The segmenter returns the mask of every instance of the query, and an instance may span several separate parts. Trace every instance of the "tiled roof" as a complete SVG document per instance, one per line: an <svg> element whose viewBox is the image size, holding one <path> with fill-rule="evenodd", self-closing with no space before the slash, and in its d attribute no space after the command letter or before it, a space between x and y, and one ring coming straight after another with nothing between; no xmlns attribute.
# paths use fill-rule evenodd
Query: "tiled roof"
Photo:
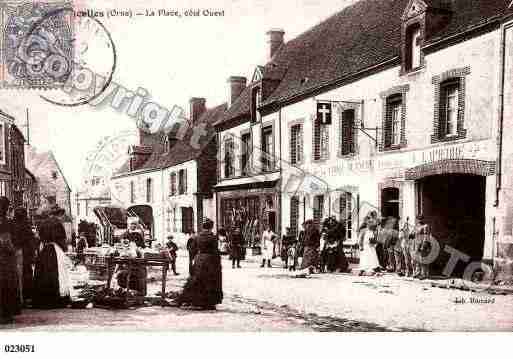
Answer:
<svg viewBox="0 0 513 359"><path fill-rule="evenodd" d="M271 62L266 65L264 78L281 79L280 83L271 95L265 99L264 105L281 102L313 91L399 56L400 52L402 16L410 0L361 0L346 8L288 42L279 50ZM450 23L425 41L428 43L463 31L503 15L513 13L508 7L510 0L452 0ZM238 117L248 115L250 107L250 92L247 87L230 108L221 122L233 120ZM441 8L445 2L439 0L424 0L429 7Z"/></svg>
<svg viewBox="0 0 513 359"><path fill-rule="evenodd" d="M206 145L208 145L215 136L216 133L213 124L220 119L225 112L227 105L223 104L205 111L196 122L197 126L204 124L204 129L206 134L201 135L198 146L194 145L191 140L194 135L194 130L189 130L182 140L178 140L172 147L169 152L166 152L165 146L155 146L152 153L143 165L136 170L140 171L168 168L197 158L202 152ZM129 172L129 163L125 163L117 172L116 175L120 175ZM160 133L154 136L161 136Z"/></svg>

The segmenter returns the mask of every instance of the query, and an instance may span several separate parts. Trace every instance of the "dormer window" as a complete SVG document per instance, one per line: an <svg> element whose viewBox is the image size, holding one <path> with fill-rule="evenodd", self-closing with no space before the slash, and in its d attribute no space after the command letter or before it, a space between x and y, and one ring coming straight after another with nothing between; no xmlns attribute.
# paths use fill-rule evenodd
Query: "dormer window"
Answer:
<svg viewBox="0 0 513 359"><path fill-rule="evenodd" d="M421 28L419 24L415 24L408 27L406 33L406 40L405 47L406 45L405 54L406 55L405 62L405 67L406 71L412 71L417 69L421 67L421 39L422 41L421 32Z"/></svg>

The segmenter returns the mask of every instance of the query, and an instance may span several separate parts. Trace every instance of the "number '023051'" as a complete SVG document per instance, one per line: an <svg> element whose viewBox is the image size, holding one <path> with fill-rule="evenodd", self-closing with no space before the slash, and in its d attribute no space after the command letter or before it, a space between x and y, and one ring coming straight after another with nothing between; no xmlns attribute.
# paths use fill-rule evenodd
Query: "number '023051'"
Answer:
<svg viewBox="0 0 513 359"><path fill-rule="evenodd" d="M31 353L35 352L35 346L33 345L28 344L22 345L15 345L7 344L5 345L4 346L4 352L9 353Z"/></svg>

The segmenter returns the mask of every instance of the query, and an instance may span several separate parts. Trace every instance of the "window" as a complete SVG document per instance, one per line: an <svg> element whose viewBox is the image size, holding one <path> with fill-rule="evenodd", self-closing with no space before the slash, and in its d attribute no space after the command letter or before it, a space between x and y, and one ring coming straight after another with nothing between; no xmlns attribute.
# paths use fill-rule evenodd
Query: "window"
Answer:
<svg viewBox="0 0 513 359"><path fill-rule="evenodd" d="M324 195L317 195L314 197L313 218L313 219L316 224L320 224L321 221L324 215Z"/></svg>
<svg viewBox="0 0 513 359"><path fill-rule="evenodd" d="M153 199L153 185L151 177L146 180L146 202L150 203Z"/></svg>
<svg viewBox="0 0 513 359"><path fill-rule="evenodd" d="M135 203L135 186L133 181L131 181L130 184L130 203Z"/></svg>
<svg viewBox="0 0 513 359"><path fill-rule="evenodd" d="M352 236L352 214L353 208L352 204L353 198L351 192L343 192L340 197L340 206L339 210L340 216L340 221L344 223L346 231L346 238L351 240Z"/></svg>
<svg viewBox="0 0 513 359"><path fill-rule="evenodd" d="M301 124L297 124L291 127L290 148L290 160L292 164L297 164L302 162L303 158L303 143L302 128Z"/></svg>
<svg viewBox="0 0 513 359"><path fill-rule="evenodd" d="M174 172L173 171L170 175L170 196L175 196L177 193L177 188L176 173Z"/></svg>
<svg viewBox="0 0 513 359"><path fill-rule="evenodd" d="M329 148L329 125L321 123L319 119L314 119L314 129L313 146L314 152L313 156L314 160L322 160L328 158Z"/></svg>
<svg viewBox="0 0 513 359"><path fill-rule="evenodd" d="M190 233L194 231L194 215L193 208L189 207L181 207L182 221L182 233Z"/></svg>
<svg viewBox="0 0 513 359"><path fill-rule="evenodd" d="M77 201L77 216L78 218L81 214L80 213L80 202Z"/></svg>
<svg viewBox="0 0 513 359"><path fill-rule="evenodd" d="M441 98L442 112L442 135L450 137L451 136L458 136L458 130L459 100L459 84L453 81L442 85L441 92L442 100Z"/></svg>
<svg viewBox="0 0 513 359"><path fill-rule="evenodd" d="M343 110L340 129L341 133L341 155L344 156L356 153L355 152L355 109L349 109L344 111Z"/></svg>
<svg viewBox="0 0 513 359"><path fill-rule="evenodd" d="M260 88L255 88L252 90L251 113L251 118L252 122L260 122L261 120L261 115L259 111L258 112L258 107L260 106L262 99L262 92Z"/></svg>
<svg viewBox="0 0 513 359"><path fill-rule="evenodd" d="M224 143L224 168L225 178L229 178L235 175L235 171L234 162L235 158L234 149L234 142L233 138L227 138Z"/></svg>
<svg viewBox="0 0 513 359"><path fill-rule="evenodd" d="M47 201L49 205L55 205L56 203L56 196L47 196Z"/></svg>
<svg viewBox="0 0 513 359"><path fill-rule="evenodd" d="M241 174L242 176L246 176L250 173L251 163L250 165L252 151L251 150L251 137L250 133L246 133L241 135Z"/></svg>
<svg viewBox="0 0 513 359"><path fill-rule="evenodd" d="M262 170L265 172L273 170L273 157L274 153L273 148L273 130L272 126L267 126L262 131Z"/></svg>
<svg viewBox="0 0 513 359"><path fill-rule="evenodd" d="M179 169L178 190L180 195L183 194L187 193L187 174L186 169L181 169L180 171Z"/></svg>
<svg viewBox="0 0 513 359"><path fill-rule="evenodd" d="M53 171L51 175L52 177L52 179L56 180L58 175L57 176L57 172L55 171Z"/></svg>
<svg viewBox="0 0 513 359"><path fill-rule="evenodd" d="M297 236L299 229L298 230L299 214L299 197L295 196L291 198L290 203L290 223L291 233L295 236Z"/></svg>
<svg viewBox="0 0 513 359"><path fill-rule="evenodd" d="M385 141L384 146L386 148L396 147L401 145L402 141L403 131L403 115L402 110L403 104L402 99L402 95L395 95L387 98L386 109L386 116L384 132Z"/></svg>
<svg viewBox="0 0 513 359"><path fill-rule="evenodd" d="M89 215L89 203L86 199L85 204L85 214L87 218Z"/></svg>
<svg viewBox="0 0 513 359"><path fill-rule="evenodd" d="M419 24L416 24L409 27L406 32L406 60L405 67L406 71L409 71L417 69L421 66L421 29Z"/></svg>
<svg viewBox="0 0 513 359"><path fill-rule="evenodd" d="M459 68L454 68L432 77L432 82L434 86L435 99L434 104L434 111L433 132L431 136L431 143L448 142L466 138L467 130L465 127L465 106L466 108L465 98L466 78L471 72L470 66Z"/></svg>

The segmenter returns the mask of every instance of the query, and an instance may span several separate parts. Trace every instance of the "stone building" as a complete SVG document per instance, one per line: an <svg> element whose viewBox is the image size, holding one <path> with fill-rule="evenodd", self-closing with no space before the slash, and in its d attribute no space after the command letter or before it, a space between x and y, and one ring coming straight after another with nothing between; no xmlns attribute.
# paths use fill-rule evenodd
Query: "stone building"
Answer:
<svg viewBox="0 0 513 359"><path fill-rule="evenodd" d="M458 252L459 264L456 269L460 274L472 260L492 263L499 273L507 272L513 256L512 237L511 163L510 137L513 132L511 97L504 96L511 91L512 42L509 21L513 13L507 0L453 1L413 0L360 0L288 42L283 42L283 31L270 31L270 59L247 86L241 86L240 94L228 110L229 115L219 127L219 140L232 146L224 137L228 131L236 132L242 144L242 133L249 128L253 149L270 150L274 155L273 168L279 176L261 181L254 176L247 180L236 167L230 170L232 154L221 146L220 156L229 159L220 164L219 188L232 183L245 191L235 194L239 199L258 191L252 187L268 183L280 198L275 200L280 228L291 227L295 232L305 219L321 220L332 214L346 222L348 241L354 241L358 227L369 210L375 209L383 216L394 216L413 223L416 216L423 215L440 247L438 259L433 265L434 272L449 274L448 258ZM262 146L260 139L267 125L272 128L275 140L272 146ZM223 212L223 195L221 190L218 194L218 211Z"/></svg>
<svg viewBox="0 0 513 359"><path fill-rule="evenodd" d="M42 210L56 206L64 210L69 223L71 224L72 220L71 205L71 189L52 151L41 152L37 152L36 148L30 146L26 146L26 167L35 177L39 185L40 207Z"/></svg>
<svg viewBox="0 0 513 359"><path fill-rule="evenodd" d="M10 199L12 208L23 206L25 175L25 155L24 146L25 140L23 135L15 124L15 119L11 116L5 113L0 110L0 196L5 196Z"/></svg>
<svg viewBox="0 0 513 359"><path fill-rule="evenodd" d="M207 109L205 98L191 98L190 103L189 123L180 126L189 126L189 130L185 131L179 137L174 130L167 134L148 134L141 131L140 142L129 149L130 159L116 172L111 181L111 191L113 203L134 212L151 227L154 239L163 243L168 235L173 235L179 244L184 244L187 232L198 232L204 217L215 219L214 203L212 189L216 181L216 137L213 125L225 111L226 104Z"/></svg>
<svg viewBox="0 0 513 359"><path fill-rule="evenodd" d="M29 218L33 218L40 206L40 199L41 201L39 190L39 185L35 176L27 169L25 169L25 178L23 198L23 205L28 211Z"/></svg>

